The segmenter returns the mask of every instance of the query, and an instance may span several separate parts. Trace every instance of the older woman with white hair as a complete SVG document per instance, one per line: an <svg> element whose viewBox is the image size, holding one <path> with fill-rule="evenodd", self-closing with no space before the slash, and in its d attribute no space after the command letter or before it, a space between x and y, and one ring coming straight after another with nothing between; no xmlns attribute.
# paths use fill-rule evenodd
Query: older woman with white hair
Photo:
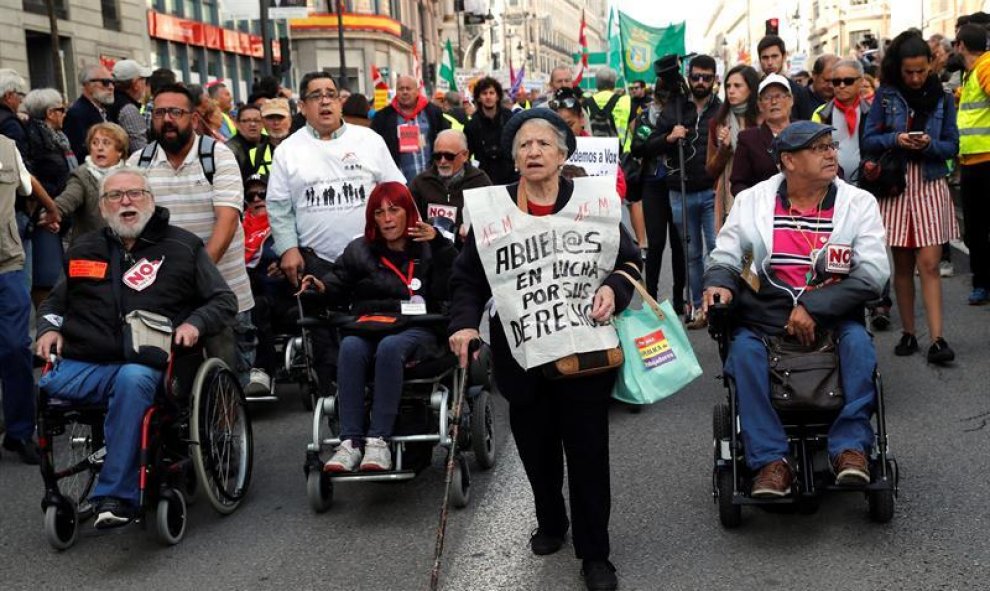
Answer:
<svg viewBox="0 0 990 591"><path fill-rule="evenodd" d="M558 360L576 353L598 353L609 335L611 316L627 306L632 296L633 284L612 270L620 268L639 281L639 250L620 222L620 205L612 179L592 177L568 180L559 176L564 163L577 147L573 132L559 115L548 109L531 109L516 115L503 130L502 151L512 155L521 178L516 184L467 191L465 203L472 229L453 267L450 345L465 367L470 341L479 338L478 328L487 301L494 296L496 312L490 323L494 376L499 390L509 400L510 427L534 495L537 526L529 541L533 554L544 555L558 552L572 523L575 554L583 561L583 573L588 589L616 589L617 580L610 556L608 525L610 509L608 403L616 377L615 369L571 379L553 373ZM571 512L569 523L562 492L566 456ZM549 307L533 311L540 300Z"/></svg>

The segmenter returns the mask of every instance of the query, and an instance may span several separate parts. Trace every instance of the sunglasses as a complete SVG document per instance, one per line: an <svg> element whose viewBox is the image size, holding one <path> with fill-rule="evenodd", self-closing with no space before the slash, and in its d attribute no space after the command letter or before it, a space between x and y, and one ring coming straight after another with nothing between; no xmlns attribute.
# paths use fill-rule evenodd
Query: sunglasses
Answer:
<svg viewBox="0 0 990 591"><path fill-rule="evenodd" d="M98 83L105 87L108 87L114 84L114 80L110 78L104 78L100 79L91 79L86 81L86 83Z"/></svg>
<svg viewBox="0 0 990 591"><path fill-rule="evenodd" d="M562 108L571 109L575 109L579 104L578 99L571 97L567 97L562 99L555 99L548 102L548 106L553 110L557 110Z"/></svg>
<svg viewBox="0 0 990 591"><path fill-rule="evenodd" d="M249 203L257 199L265 200L267 195L267 191L250 191L245 193L246 201Z"/></svg>
<svg viewBox="0 0 990 591"><path fill-rule="evenodd" d="M694 82L702 81L706 82L710 82L714 80L715 76L714 74L691 74L689 77L690 80Z"/></svg>
<svg viewBox="0 0 990 591"><path fill-rule="evenodd" d="M861 78L859 77L845 77L843 78L832 78L830 81L833 87L851 86Z"/></svg>
<svg viewBox="0 0 990 591"><path fill-rule="evenodd" d="M460 155L460 152L456 153L446 152L434 152L432 156L433 160L438 162L442 160L453 161Z"/></svg>

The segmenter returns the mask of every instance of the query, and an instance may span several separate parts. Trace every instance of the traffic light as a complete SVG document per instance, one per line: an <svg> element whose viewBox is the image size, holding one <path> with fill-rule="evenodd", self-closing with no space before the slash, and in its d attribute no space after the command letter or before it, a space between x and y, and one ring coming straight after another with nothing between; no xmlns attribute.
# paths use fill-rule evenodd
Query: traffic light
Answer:
<svg viewBox="0 0 990 591"><path fill-rule="evenodd" d="M770 18L765 20L765 35L779 35L779 18Z"/></svg>

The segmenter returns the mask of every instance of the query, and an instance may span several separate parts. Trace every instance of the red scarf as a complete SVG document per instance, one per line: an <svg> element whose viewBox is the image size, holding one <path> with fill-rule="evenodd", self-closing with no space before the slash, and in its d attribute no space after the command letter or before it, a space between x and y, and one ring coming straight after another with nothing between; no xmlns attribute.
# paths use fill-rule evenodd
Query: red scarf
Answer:
<svg viewBox="0 0 990 591"><path fill-rule="evenodd" d="M260 254L260 251L271 232L267 211L258 215L246 214L243 221L245 246L245 262L250 263L254 258Z"/></svg>
<svg viewBox="0 0 990 591"><path fill-rule="evenodd" d="M391 105L398 114L400 116L407 121L415 120L419 113L426 108L429 102L424 96L420 95L417 100L417 103L411 114L407 115L405 111L399 106L398 97L393 98Z"/></svg>
<svg viewBox="0 0 990 591"><path fill-rule="evenodd" d="M849 136L854 138L856 133L857 115L859 109L860 97L858 95L850 106L845 105L837 99L833 101L835 108L842 112L844 114L847 126Z"/></svg>

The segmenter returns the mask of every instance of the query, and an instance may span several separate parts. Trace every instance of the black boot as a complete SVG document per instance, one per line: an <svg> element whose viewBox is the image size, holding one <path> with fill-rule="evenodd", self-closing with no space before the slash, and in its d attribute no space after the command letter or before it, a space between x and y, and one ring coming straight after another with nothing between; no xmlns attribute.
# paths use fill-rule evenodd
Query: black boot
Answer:
<svg viewBox="0 0 990 591"><path fill-rule="evenodd" d="M618 582L614 565L609 560L583 560L582 576L584 577L586 586L589 591L615 591L618 587Z"/></svg>

